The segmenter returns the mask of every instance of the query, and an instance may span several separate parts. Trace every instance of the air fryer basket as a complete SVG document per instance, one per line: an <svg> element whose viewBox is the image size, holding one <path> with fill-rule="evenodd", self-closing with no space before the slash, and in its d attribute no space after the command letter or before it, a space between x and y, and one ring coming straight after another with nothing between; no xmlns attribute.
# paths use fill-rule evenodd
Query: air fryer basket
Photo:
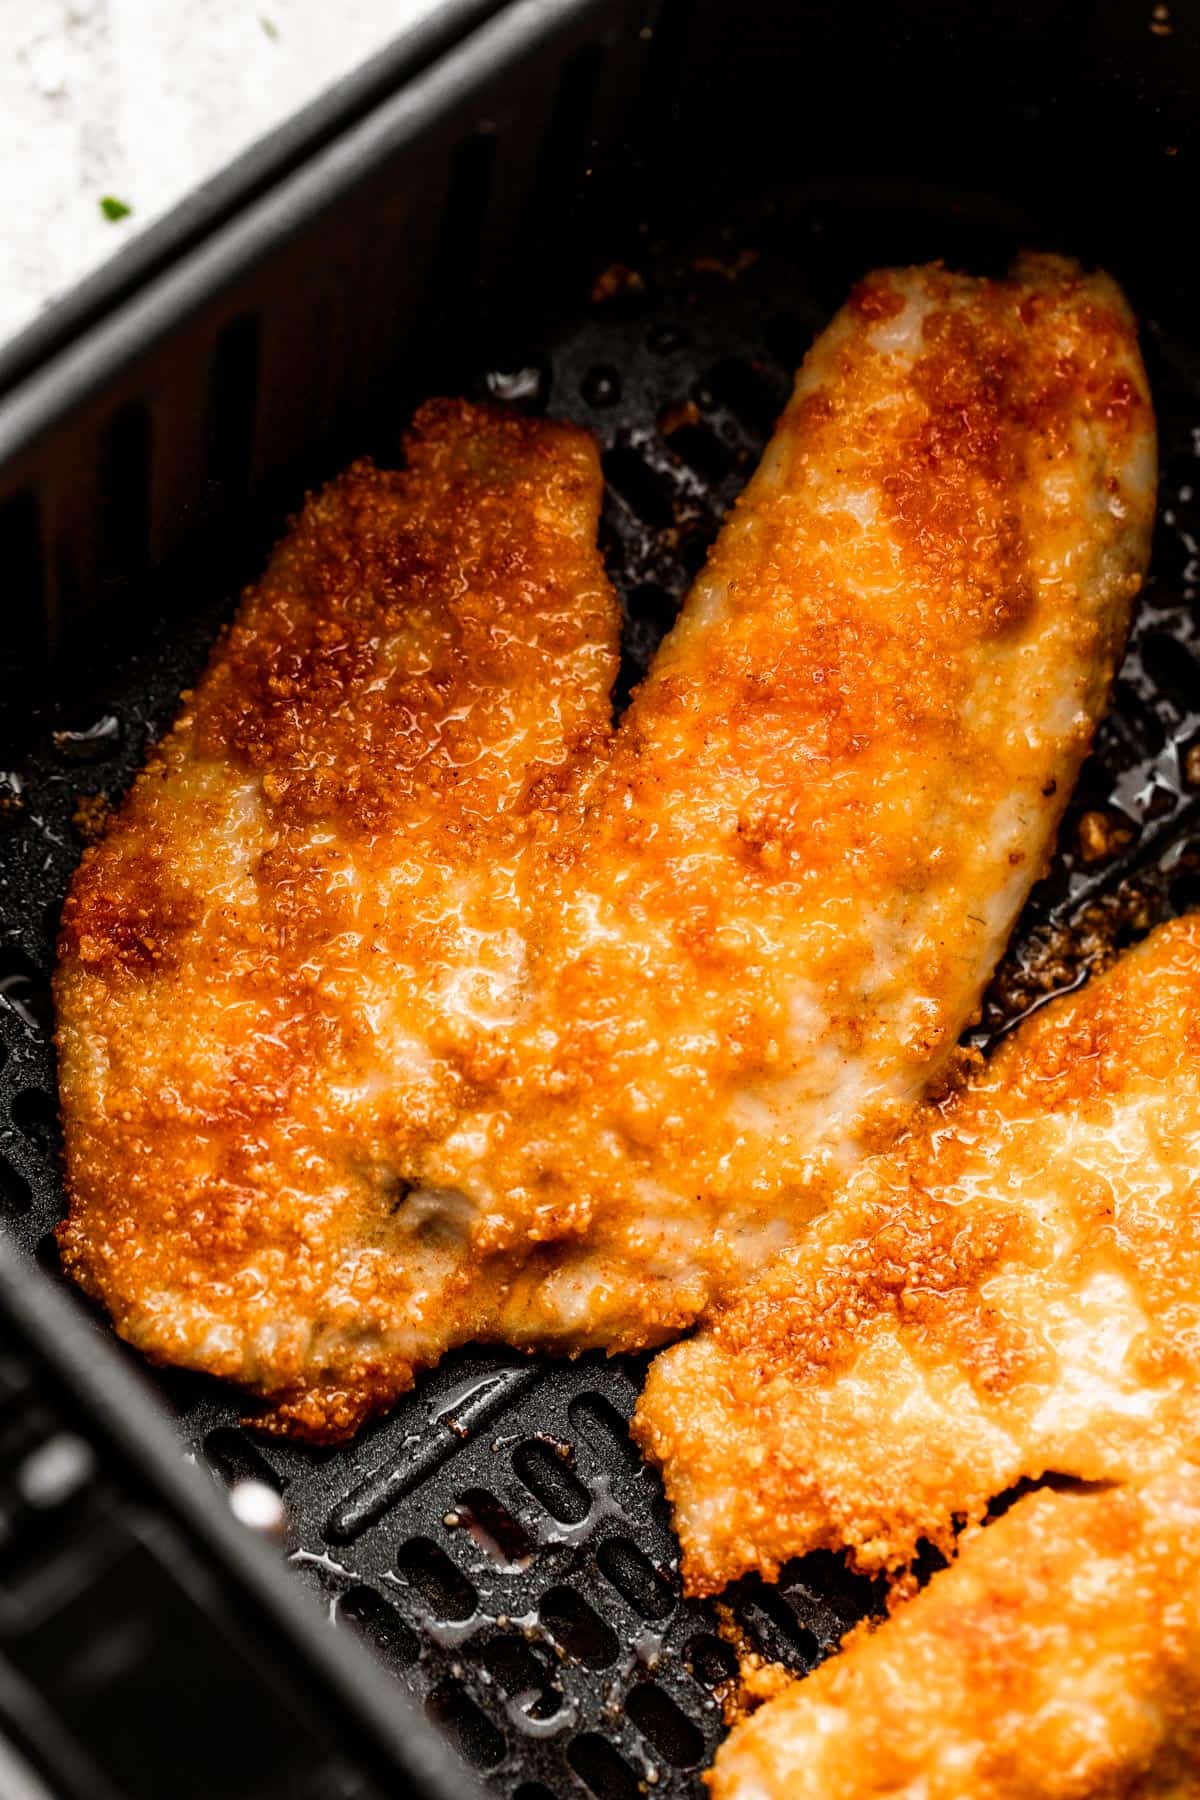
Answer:
<svg viewBox="0 0 1200 1800"><path fill-rule="evenodd" d="M1162 225L1187 194L1189 147L1171 106L1196 52L1121 8L975 18L964 39L955 7L916 7L897 38L870 51L834 13L741 20L733 6L678 7L647 29L629 8L561 7L583 38L565 37L539 114L553 152L511 169L486 83L450 147L443 234L429 249L436 283L407 314L407 352L372 392L355 323L356 288L338 292L305 315L324 349L289 340L293 383L329 415L293 458L266 456L262 408L296 403L261 385L274 350L270 315L228 309L216 329L203 474L155 482L156 393L140 409L118 382L98 436L110 488L84 589L68 593L72 539L51 569L18 495L7 516L52 596L59 650L48 683L11 728L11 773L0 777L3 884L0 888L0 1219L52 1276L61 1197L47 979L61 896L98 809L126 786L303 485L355 449L394 459L404 419L423 392L454 392L575 419L600 437L607 483L603 548L628 619L618 704L645 666L770 431L796 362L855 277L875 263L939 256L968 268L1000 268L1021 245L1065 248L1113 266L1138 306L1160 421L1163 482L1153 569L1116 691L1067 817L1053 869L1029 903L972 1039L986 1048L1020 1016L1164 916L1200 901L1200 387L1200 345L1188 332L1188 282L1163 262ZM799 1671L812 1667L880 1597L827 1556L804 1559L773 1589L745 1580L719 1606L683 1601L661 1486L633 1452L625 1428L645 1366L634 1358L555 1364L472 1350L453 1357L348 1449L332 1452L254 1438L234 1392L177 1372L157 1377L185 1438L223 1482L254 1476L283 1495L289 1563L338 1624L359 1632L494 1791L521 1800L694 1796L721 1734L736 1667L727 1634ZM354 203L395 228L397 197L364 162ZM399 264L395 243L344 265L363 284L392 278ZM193 512L181 557L157 511L164 494ZM593 159L594 193L574 200L568 148ZM273 253L278 281L304 274L303 246ZM605 85L624 97L601 130L589 108ZM1090 142L1111 179L1084 200ZM353 405L333 392L348 359L360 372ZM221 521L198 552L196 518ZM367 323L394 318L373 294ZM104 606L104 586L139 603Z"/></svg>

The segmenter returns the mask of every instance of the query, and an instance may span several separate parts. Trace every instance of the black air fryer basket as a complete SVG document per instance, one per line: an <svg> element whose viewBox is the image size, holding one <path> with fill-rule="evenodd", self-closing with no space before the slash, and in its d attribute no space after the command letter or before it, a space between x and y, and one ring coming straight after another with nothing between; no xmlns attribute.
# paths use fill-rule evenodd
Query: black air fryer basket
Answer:
<svg viewBox="0 0 1200 1800"><path fill-rule="evenodd" d="M437 28L315 109L0 357L0 577L5 585L0 824L0 1727L55 1795L116 1799L496 1793L519 1800L698 1796L737 1674L727 1637L800 1671L812 1666L879 1597L827 1557L793 1565L776 1588L743 1581L718 1608L684 1601L662 1492L626 1436L644 1364L627 1358L556 1364L470 1350L452 1357L389 1416L339 1452L255 1439L234 1392L182 1373L145 1374L61 1282L51 1231L62 1210L48 985L59 905L98 806L120 795L304 490L365 449L388 462L417 400L441 391L569 417L597 433L605 455L604 554L627 613L623 703L762 449L807 343L870 265L931 258L998 272L1019 247L1059 248L1112 269L1138 309L1161 424L1163 483L1154 565L1113 702L1067 819L1054 869L1033 895L974 1038L983 1044L1161 917L1200 899L1200 275L1193 272L1200 37L1195 9L1122 0L864 6L634 0L456 0ZM233 1519L230 1505L279 1539L264 1547Z"/></svg>

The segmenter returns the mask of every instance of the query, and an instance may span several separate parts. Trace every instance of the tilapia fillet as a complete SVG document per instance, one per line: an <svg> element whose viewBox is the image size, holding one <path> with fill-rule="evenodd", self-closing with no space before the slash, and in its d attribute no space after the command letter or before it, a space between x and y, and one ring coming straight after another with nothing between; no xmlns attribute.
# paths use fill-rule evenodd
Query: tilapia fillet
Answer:
<svg viewBox="0 0 1200 1800"><path fill-rule="evenodd" d="M713 1591L752 1567L773 1578L784 1559L817 1547L848 1548L859 1567L897 1569L911 1561L921 1537L950 1549L956 1520L982 1518L990 1500L1019 1480L1049 1473L1092 1481L1140 1480L1200 1445L1200 914L1164 926L1085 988L1037 1013L1004 1044L979 1079L925 1116L896 1149L863 1168L815 1230L695 1340L666 1352L653 1367L634 1427L641 1444L664 1469L691 1591Z"/></svg>
<svg viewBox="0 0 1200 1800"><path fill-rule="evenodd" d="M448 1279L439 1222L423 1230L402 1174L426 1139L444 1134L464 1103L461 1048L501 1028L518 1010L525 954L526 798L609 720L619 616L595 546L601 487L598 454L584 432L438 401L418 413L399 474L359 463L307 504L99 846L85 854L65 906L56 991L70 1217L60 1233L65 1264L112 1312L121 1332L155 1357L231 1377L271 1394L322 1387L305 1417L311 1431L334 1436L362 1416L360 1385L380 1331L406 1342L429 1323L421 1310Z"/></svg>
<svg viewBox="0 0 1200 1800"><path fill-rule="evenodd" d="M707 1778L712 1800L865 1800L885 1795L940 1800L1191 1800L1200 1790L1200 1468L1184 1465L1139 1490L1031 1494L970 1541L952 1566L879 1628L859 1627L836 1656L735 1728Z"/></svg>
<svg viewBox="0 0 1200 1800"><path fill-rule="evenodd" d="M1131 318L1113 284L1056 259L1032 259L1008 282L973 281L934 267L871 276L812 349L773 442L618 730L607 727L614 610L594 550L598 465L580 434L441 406L424 415L404 474L357 471L310 507L216 656L194 700L78 878L67 906L58 987L71 1218L63 1236L67 1262L151 1354L239 1378L273 1400L277 1425L336 1437L409 1384L414 1368L468 1337L575 1348L660 1343L799 1232L864 1154L894 1136L923 1087L943 1070L1052 837L1103 702L1146 560L1155 488L1153 422Z"/></svg>

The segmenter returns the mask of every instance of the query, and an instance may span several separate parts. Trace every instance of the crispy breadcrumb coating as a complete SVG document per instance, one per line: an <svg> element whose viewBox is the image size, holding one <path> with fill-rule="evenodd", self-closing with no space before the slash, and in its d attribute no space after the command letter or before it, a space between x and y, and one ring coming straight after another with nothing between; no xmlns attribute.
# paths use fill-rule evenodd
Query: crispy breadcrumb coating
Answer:
<svg viewBox="0 0 1200 1800"><path fill-rule="evenodd" d="M1185 1466L1159 1477L1143 1490L1032 1494L971 1539L955 1562L879 1628L859 1627L830 1661L760 1709L729 1736L707 1778L712 1800L865 1800L886 1795L928 1800L1191 1800L1200 1790L1200 1468Z"/></svg>
<svg viewBox="0 0 1200 1800"><path fill-rule="evenodd" d="M491 418L448 403L424 415L405 474L354 473L310 509L215 657L194 702L78 879L66 912L59 994L72 1221L63 1237L67 1261L149 1353L239 1378L273 1399L277 1425L336 1437L409 1384L415 1367L469 1336L572 1349L661 1343L801 1232L864 1156L894 1138L926 1084L944 1070L1052 837L1100 711L1146 559L1154 496L1154 425L1130 315L1110 281L1043 257L998 283L926 268L870 276L811 351L771 446L623 722L606 728L613 613L594 550L597 464L579 433Z"/></svg>
<svg viewBox="0 0 1200 1800"><path fill-rule="evenodd" d="M195 695L138 780L102 844L85 854L65 906L56 993L71 1218L60 1233L65 1265L111 1309L121 1333L150 1353L280 1393L336 1372L304 1420L317 1435L336 1435L360 1419L379 1329L397 1328L388 1390L404 1385L403 1362L448 1267L437 1216L423 1222L404 1175L423 1143L444 1133L471 1091L463 1063L518 1011L524 978L528 796L608 722L619 618L595 545L602 482L594 443L571 428L437 400L420 409L400 474L359 463L309 502L217 648Z"/></svg>
<svg viewBox="0 0 1200 1800"><path fill-rule="evenodd" d="M1164 926L1083 989L1044 1008L1008 1039L979 1079L922 1118L904 1142L862 1169L815 1230L696 1338L665 1353L653 1366L634 1426L639 1442L664 1469L692 1592L714 1591L749 1568L773 1577L784 1559L816 1547L848 1548L860 1568L896 1570L910 1561L922 1536L949 1550L956 1519L981 1519L991 1499L1019 1479L1052 1473L1089 1480L1137 1480L1194 1447L1200 1432L1200 1204L1200 913Z"/></svg>

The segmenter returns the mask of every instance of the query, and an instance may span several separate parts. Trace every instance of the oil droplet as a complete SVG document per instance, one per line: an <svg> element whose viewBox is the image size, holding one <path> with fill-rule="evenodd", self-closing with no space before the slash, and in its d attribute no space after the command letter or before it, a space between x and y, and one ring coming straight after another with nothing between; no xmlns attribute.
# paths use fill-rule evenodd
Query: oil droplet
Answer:
<svg viewBox="0 0 1200 1800"><path fill-rule="evenodd" d="M526 362L514 358L513 362L490 369L485 378L488 391L495 399L510 403L518 402L527 405L544 406L549 396L550 376L547 366L542 362L533 360Z"/></svg>
<svg viewBox="0 0 1200 1800"><path fill-rule="evenodd" d="M55 750L64 759L74 762L97 762L113 755L120 749L123 734L120 720L114 714L104 714L88 727L81 729L66 729L54 731L51 735Z"/></svg>
<svg viewBox="0 0 1200 1800"><path fill-rule="evenodd" d="M606 408L614 405L619 401L621 394L620 378L617 369L608 364L600 364L591 369L582 382L582 395L588 405L598 408Z"/></svg>

